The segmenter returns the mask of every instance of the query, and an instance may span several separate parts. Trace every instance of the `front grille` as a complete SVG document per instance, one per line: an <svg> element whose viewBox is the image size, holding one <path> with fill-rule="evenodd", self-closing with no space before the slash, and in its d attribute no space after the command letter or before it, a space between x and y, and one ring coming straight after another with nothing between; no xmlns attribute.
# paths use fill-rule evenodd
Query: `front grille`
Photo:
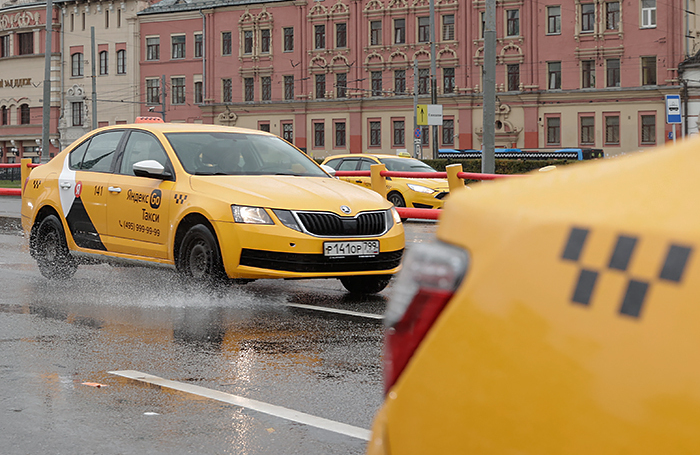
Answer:
<svg viewBox="0 0 700 455"><path fill-rule="evenodd" d="M367 212L361 213L354 217L342 217L336 214L329 212L296 212L298 218L306 231L311 234L319 236L370 236L383 234L387 229L386 222L387 218L385 212Z"/></svg>
<svg viewBox="0 0 700 455"><path fill-rule="evenodd" d="M294 272L321 273L332 273L366 271L384 271L394 269L400 265L404 250L380 253L372 258L351 256L341 258L327 257L322 254L309 254L287 253L263 250L243 249L241 253L240 265L266 269Z"/></svg>

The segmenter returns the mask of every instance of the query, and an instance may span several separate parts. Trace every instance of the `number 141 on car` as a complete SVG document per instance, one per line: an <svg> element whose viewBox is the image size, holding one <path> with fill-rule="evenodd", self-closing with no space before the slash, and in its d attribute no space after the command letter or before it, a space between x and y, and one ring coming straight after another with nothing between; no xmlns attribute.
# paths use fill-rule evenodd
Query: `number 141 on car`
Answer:
<svg viewBox="0 0 700 455"><path fill-rule="evenodd" d="M379 241L375 240L370 241L355 241L333 242L324 242L324 256L352 256L375 255L379 253Z"/></svg>

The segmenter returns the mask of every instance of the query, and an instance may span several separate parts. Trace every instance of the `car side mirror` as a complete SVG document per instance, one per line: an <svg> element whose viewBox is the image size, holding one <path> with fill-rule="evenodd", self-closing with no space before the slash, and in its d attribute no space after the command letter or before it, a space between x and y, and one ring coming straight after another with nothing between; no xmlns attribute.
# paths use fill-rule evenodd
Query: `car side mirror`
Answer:
<svg viewBox="0 0 700 455"><path fill-rule="evenodd" d="M335 177L336 170L333 168L327 165L322 164L322 165L319 166L327 173L333 177Z"/></svg>
<svg viewBox="0 0 700 455"><path fill-rule="evenodd" d="M166 170L162 164L155 160L143 160L133 164L133 171L136 176L168 180L172 179L172 174Z"/></svg>

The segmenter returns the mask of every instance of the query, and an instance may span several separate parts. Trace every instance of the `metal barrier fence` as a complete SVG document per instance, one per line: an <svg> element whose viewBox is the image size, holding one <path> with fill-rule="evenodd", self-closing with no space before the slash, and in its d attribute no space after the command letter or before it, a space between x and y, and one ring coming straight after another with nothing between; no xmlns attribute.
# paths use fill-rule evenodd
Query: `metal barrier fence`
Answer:
<svg viewBox="0 0 700 455"><path fill-rule="evenodd" d="M24 184L25 184L31 169L40 165L38 164L34 164L30 158L23 158L20 163L0 163L0 180L19 180L22 187L20 188L0 188L0 196L21 196L21 192ZM18 172L19 174L18 178L2 178L3 172L7 173L12 172Z"/></svg>

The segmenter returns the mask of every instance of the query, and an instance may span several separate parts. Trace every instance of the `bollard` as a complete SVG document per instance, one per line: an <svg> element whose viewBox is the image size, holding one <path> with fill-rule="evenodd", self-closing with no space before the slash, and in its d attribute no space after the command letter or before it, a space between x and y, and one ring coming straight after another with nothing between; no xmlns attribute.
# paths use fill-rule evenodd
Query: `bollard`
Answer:
<svg viewBox="0 0 700 455"><path fill-rule="evenodd" d="M387 187L385 178L380 173L386 170L385 164L374 164L370 166L371 176L371 189L381 195L385 200L387 197Z"/></svg>
<svg viewBox="0 0 700 455"><path fill-rule="evenodd" d="M462 164L454 164L446 166L447 177L450 194L457 190L466 188L464 182L457 174L463 171Z"/></svg>
<svg viewBox="0 0 700 455"><path fill-rule="evenodd" d="M32 161L30 158L22 158L21 161L20 173L21 179L20 183L21 193L23 193L28 178L31 172L31 168L29 166Z"/></svg>

